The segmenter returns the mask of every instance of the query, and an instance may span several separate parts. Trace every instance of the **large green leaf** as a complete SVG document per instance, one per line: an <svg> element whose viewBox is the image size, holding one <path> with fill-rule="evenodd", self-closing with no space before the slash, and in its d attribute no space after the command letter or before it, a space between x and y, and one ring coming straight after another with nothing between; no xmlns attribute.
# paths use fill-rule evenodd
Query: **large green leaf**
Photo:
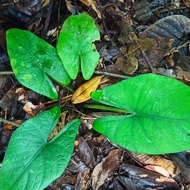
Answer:
<svg viewBox="0 0 190 190"><path fill-rule="evenodd" d="M66 70L71 78L74 79L76 78L79 70L79 65L81 62L81 68L84 79L89 80L92 75L98 63L99 58L99 54L96 50L94 44L91 43L101 38L98 30L93 21L87 14L83 13L84 14L74 15L70 16L64 23L60 32L59 38L58 39L57 50L58 54L60 57Z"/></svg>
<svg viewBox="0 0 190 190"><path fill-rule="evenodd" d="M10 140L2 166L0 173L0 190L39 190L43 189L62 174L66 167L68 163L73 152L74 142L78 128L80 124L80 120L74 120L67 124L51 141L47 141L48 137L57 123L60 115L60 107L55 107L50 110L44 112L34 118L28 120L19 127L14 133Z"/></svg>
<svg viewBox="0 0 190 190"><path fill-rule="evenodd" d="M108 105L128 110L132 114L117 116L110 116L96 119L93 124L94 129L108 137L112 141L134 152L152 154L161 154L177 152L190 149L190 88L184 84L172 78L151 74L144 74L118 83L114 85L107 87L102 90L94 92L91 95L94 100Z"/></svg>
<svg viewBox="0 0 190 190"><path fill-rule="evenodd" d="M70 79L64 68L60 59L56 52L55 48L40 38L28 31L17 29L11 29L7 31L6 36L8 52L10 59L11 65L16 77L21 84L35 91L52 99L58 99L58 94L54 86L50 80L47 75L48 75L56 81L61 84L66 85L70 83Z"/></svg>

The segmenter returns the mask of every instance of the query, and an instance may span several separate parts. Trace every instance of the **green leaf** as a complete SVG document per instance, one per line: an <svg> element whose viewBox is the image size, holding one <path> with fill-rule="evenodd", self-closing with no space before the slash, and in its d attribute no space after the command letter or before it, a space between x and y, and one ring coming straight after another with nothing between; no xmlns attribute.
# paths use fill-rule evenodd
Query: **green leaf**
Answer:
<svg viewBox="0 0 190 190"><path fill-rule="evenodd" d="M61 84L66 85L70 83L70 79L63 66L60 59L56 52L55 48L40 38L28 31L17 29L11 29L7 31L6 36L8 52L10 59L11 65L16 77L21 84L35 91L52 99L58 99L58 94L54 86L50 80L47 75L48 75L56 81Z"/></svg>
<svg viewBox="0 0 190 190"><path fill-rule="evenodd" d="M79 65L81 62L81 68L83 76L86 80L90 79L98 63L99 57L100 57L98 51L97 53L95 46L91 43L101 38L98 30L91 17L90 18L87 14L83 13L84 14L74 15L70 16L64 23L60 32L59 38L58 39L57 50L58 54L60 57L66 70L71 78L74 79L76 78L79 70Z"/></svg>
<svg viewBox="0 0 190 190"><path fill-rule="evenodd" d="M154 154L161 154L179 152L190 148L190 88L184 84L172 78L151 74L145 74L126 80L124 80L114 85L107 87L102 90L94 92L90 95L94 100L104 104L124 109L130 112L132 114L117 116L110 116L96 119L93 124L94 129L108 137L111 141L137 153Z"/></svg>
<svg viewBox="0 0 190 190"><path fill-rule="evenodd" d="M37 116L33 118L28 120L19 127L14 133L10 140L2 166L0 173L0 189L5 190L39 190L43 189L62 174L68 164L74 148L74 142L78 128L80 124L80 120L74 120L67 124L51 141L47 141L48 137L57 123L60 115L60 107L55 107L50 110L44 112Z"/></svg>

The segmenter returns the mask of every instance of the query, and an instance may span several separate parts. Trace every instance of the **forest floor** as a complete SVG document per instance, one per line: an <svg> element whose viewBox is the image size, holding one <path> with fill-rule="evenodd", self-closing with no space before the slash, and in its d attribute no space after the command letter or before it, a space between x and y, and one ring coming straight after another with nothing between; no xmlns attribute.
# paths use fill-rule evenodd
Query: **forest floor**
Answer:
<svg viewBox="0 0 190 190"><path fill-rule="evenodd" d="M6 31L11 28L18 28L30 31L54 46L56 46L60 30L65 20L71 15L85 12L91 16L99 30L101 36L100 40L95 42L96 48L100 55L99 63L93 76L104 75L105 81L100 85L100 89L126 79L131 78L146 73L154 73L175 78L180 81L188 85L190 84L190 58L189 45L190 41L189 37L190 31L190 1L186 0L181 1L177 0L172 1L166 0L142 0L138 1L128 0L110 0L106 1L86 0L74 1L68 0L64 1L60 0L37 0L33 1L27 0L23 1L1 0L0 10L0 117L5 120L0 124L0 163L2 162L11 136L17 128L14 123L20 122L19 124L34 116L42 111L53 107L55 103L33 91L22 86L17 80L12 71L6 45ZM102 116L109 115L109 111L94 110L85 108L83 103L74 105L69 101L64 100L61 104L67 110L64 114L63 118L67 122L78 116L82 122L75 143L75 149L70 162L62 176L49 185L45 190L72 189L85 190L89 189L110 190L138 190L183 189L185 190L190 189L190 152L188 151L173 154L155 155L138 154L125 149L111 142L104 136L92 129L92 125L93 119ZM72 81L69 87L74 90L81 86L85 81L80 73L76 79ZM63 93L68 95L69 92L63 88ZM30 102L28 108L25 104Z"/></svg>

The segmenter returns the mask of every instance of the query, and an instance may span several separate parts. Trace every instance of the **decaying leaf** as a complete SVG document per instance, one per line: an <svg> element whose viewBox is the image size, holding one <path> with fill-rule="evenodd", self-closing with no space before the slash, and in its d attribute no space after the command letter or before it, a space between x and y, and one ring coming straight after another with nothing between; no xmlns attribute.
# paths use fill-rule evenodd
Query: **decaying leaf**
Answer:
<svg viewBox="0 0 190 190"><path fill-rule="evenodd" d="M33 112L33 110L37 108L38 106L31 103L33 102L28 102L24 105L23 110L24 110L32 117L36 116L35 115Z"/></svg>
<svg viewBox="0 0 190 190"><path fill-rule="evenodd" d="M116 150L111 150L106 158L105 158L98 164L97 164L92 173L92 186L94 190L96 190L101 186L111 173L112 172L117 169L118 169L120 162L120 158L122 151L119 149L114 149Z"/></svg>
<svg viewBox="0 0 190 190"><path fill-rule="evenodd" d="M99 10L98 11L98 6L96 0L79 0L88 7L92 8L97 14L97 15L101 20L101 14Z"/></svg>
<svg viewBox="0 0 190 190"><path fill-rule="evenodd" d="M186 157L183 152L179 152L181 153L171 154L170 156L172 159L174 163L174 164L178 166L182 174L187 182L188 183L190 183L190 172L189 163Z"/></svg>
<svg viewBox="0 0 190 190"><path fill-rule="evenodd" d="M70 0L65 0L66 6L69 11L73 14L76 14L76 10L75 6L74 6L72 1Z"/></svg>
<svg viewBox="0 0 190 190"><path fill-rule="evenodd" d="M74 93L71 100L73 104L76 104L84 102L90 99L90 96L91 92L95 91L98 87L100 83L103 76L97 76L95 77L90 80L86 82L77 89Z"/></svg>
<svg viewBox="0 0 190 190"><path fill-rule="evenodd" d="M93 168L94 164L95 166L95 161L94 156L91 149L90 148L86 141L81 136L77 136L75 143L75 152L78 157L88 168ZM77 140L77 144L76 142Z"/></svg>
<svg viewBox="0 0 190 190"><path fill-rule="evenodd" d="M133 17L138 20L144 22L148 21L152 14L152 13L150 9L150 4L145 0L141 0L139 1L140 0L134 2L133 10L135 13Z"/></svg>
<svg viewBox="0 0 190 190"><path fill-rule="evenodd" d="M182 15L170 15L172 16L168 16L159 20L147 28L142 34L143 35L154 38L157 37L166 37L172 39L180 39L186 35L190 32L190 20L186 17Z"/></svg>
<svg viewBox="0 0 190 190"><path fill-rule="evenodd" d="M184 0L185 5L189 8L190 6L190 0Z"/></svg>
<svg viewBox="0 0 190 190"><path fill-rule="evenodd" d="M166 177L163 176L154 172L132 165L127 164L123 164L121 167L124 172L122 172L122 174L118 176L119 181L128 189L134 190L141 189L167 189L178 190L179 188L179 186L173 179Z"/></svg>
<svg viewBox="0 0 190 190"><path fill-rule="evenodd" d="M173 42L175 40L162 37L152 38L144 36L140 36L138 37L133 30L131 26L131 22L129 18L128 20L125 21L121 21L117 23L121 30L121 35L118 39L123 46L119 50L124 54L119 56L116 61L116 65L117 69L122 71L126 74L133 74L138 68L141 69L147 69L151 66L154 67L158 67L159 63L170 50Z"/></svg>
<svg viewBox="0 0 190 190"><path fill-rule="evenodd" d="M136 161L137 162L142 165L145 166L146 169L152 170L162 174L163 175L168 177L169 175L174 176L178 174L179 174L179 169L178 171L175 165L174 165L172 161L161 156L154 156L142 154L138 154L131 152L129 152L129 155L133 157Z"/></svg>
<svg viewBox="0 0 190 190"><path fill-rule="evenodd" d="M76 154L74 154L71 159L69 164L67 168L69 171L76 172L83 172L87 170L88 168L81 160Z"/></svg>
<svg viewBox="0 0 190 190"><path fill-rule="evenodd" d="M90 169L87 169L87 170L83 172L79 172L78 176L77 177L77 181L75 185L75 189L78 189L85 190L89 189L90 183L91 185L90 178L91 178L90 175Z"/></svg>
<svg viewBox="0 0 190 190"><path fill-rule="evenodd" d="M122 63L117 60L116 64L120 67L123 72L127 74L132 74L137 70L138 66L138 59L136 57L137 52L141 51L145 51L144 52L149 50L150 51L154 45L154 39L148 38L147 37L143 38L137 38L137 36L133 33L130 34L134 36L133 39L133 43L128 47L127 54L124 55L124 62L126 59L128 63L126 63L122 62Z"/></svg>

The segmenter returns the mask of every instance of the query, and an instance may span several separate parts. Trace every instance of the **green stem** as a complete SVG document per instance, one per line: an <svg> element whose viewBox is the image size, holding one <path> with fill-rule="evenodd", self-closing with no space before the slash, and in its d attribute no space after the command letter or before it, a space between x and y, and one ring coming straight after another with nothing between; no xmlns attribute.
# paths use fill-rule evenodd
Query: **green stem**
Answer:
<svg viewBox="0 0 190 190"><path fill-rule="evenodd" d="M85 108L96 109L108 111L118 112L127 114L131 114L132 113L128 111L123 109L113 107L101 105L95 105L85 104L84 106Z"/></svg>
<svg viewBox="0 0 190 190"><path fill-rule="evenodd" d="M63 85L67 90L73 93L75 91L73 89L68 86L64 85Z"/></svg>

